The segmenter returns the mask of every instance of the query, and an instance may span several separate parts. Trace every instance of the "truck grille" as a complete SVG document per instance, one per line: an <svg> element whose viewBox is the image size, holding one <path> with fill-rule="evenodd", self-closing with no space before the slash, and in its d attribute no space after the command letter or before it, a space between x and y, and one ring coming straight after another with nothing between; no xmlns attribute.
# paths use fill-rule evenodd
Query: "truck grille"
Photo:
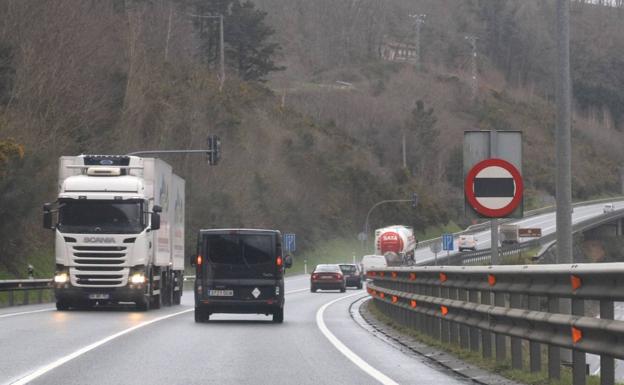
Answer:
<svg viewBox="0 0 624 385"><path fill-rule="evenodd" d="M70 276L72 285L80 287L120 287L127 285L128 275L128 270L122 266L126 261L127 246L73 246L72 248L74 267L70 269Z"/></svg>

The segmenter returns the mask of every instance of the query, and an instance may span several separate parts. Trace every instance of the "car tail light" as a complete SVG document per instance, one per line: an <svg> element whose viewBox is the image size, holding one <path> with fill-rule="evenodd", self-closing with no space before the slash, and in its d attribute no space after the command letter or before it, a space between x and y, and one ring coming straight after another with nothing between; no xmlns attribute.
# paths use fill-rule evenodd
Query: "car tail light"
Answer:
<svg viewBox="0 0 624 385"><path fill-rule="evenodd" d="M338 273L339 274L335 274L335 278L338 279L343 279L343 275Z"/></svg>
<svg viewBox="0 0 624 385"><path fill-rule="evenodd" d="M311 278L315 280L318 279L318 274L312 274L312 277Z"/></svg>
<svg viewBox="0 0 624 385"><path fill-rule="evenodd" d="M281 267L283 263L282 257L281 256L277 256L276 259L276 266Z"/></svg>

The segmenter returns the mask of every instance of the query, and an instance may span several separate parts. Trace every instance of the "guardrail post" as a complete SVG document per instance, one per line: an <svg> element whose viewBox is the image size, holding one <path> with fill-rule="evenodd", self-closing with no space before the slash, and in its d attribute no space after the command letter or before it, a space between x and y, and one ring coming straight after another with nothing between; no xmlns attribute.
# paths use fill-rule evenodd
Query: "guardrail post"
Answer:
<svg viewBox="0 0 624 385"><path fill-rule="evenodd" d="M441 341L444 343L449 343L450 339L449 333L450 331L449 325L449 321L445 320L446 319L441 319ZM441 289L441 296L439 297L447 299L449 298L449 288L447 287L442 286Z"/></svg>
<svg viewBox="0 0 624 385"><path fill-rule="evenodd" d="M9 306L14 306L14 292L13 290L9 290L8 293L8 300Z"/></svg>
<svg viewBox="0 0 624 385"><path fill-rule="evenodd" d="M461 323L459 327L460 341L460 347L463 349L469 349L469 330L468 326L462 324ZM467 290L465 289L458 289L458 298L460 301L467 302Z"/></svg>
<svg viewBox="0 0 624 385"><path fill-rule="evenodd" d="M534 373L541 371L541 348L540 344L536 342L530 341L529 344L530 366L530 371ZM539 296L529 296L528 301L529 309L531 310L540 311Z"/></svg>
<svg viewBox="0 0 624 385"><path fill-rule="evenodd" d="M481 332L481 336L482 354L483 358L492 358L492 335L490 331L482 330ZM485 305L491 305L491 293L488 289L481 292L481 303Z"/></svg>
<svg viewBox="0 0 624 385"><path fill-rule="evenodd" d="M548 345L548 374L550 379L560 379L560 367L561 355L560 348L552 345ZM548 307L550 313L559 313L559 298L554 296L548 296Z"/></svg>
<svg viewBox="0 0 624 385"><path fill-rule="evenodd" d="M511 351L512 369L522 369L523 365L522 352L522 339L513 337L511 339ZM510 296L510 308L521 308L522 298L521 294L512 293Z"/></svg>
<svg viewBox="0 0 624 385"><path fill-rule="evenodd" d="M479 352L479 329L476 327L470 327L470 350L474 352ZM479 303L479 292L476 290L469 290L469 301L473 303Z"/></svg>
<svg viewBox="0 0 624 385"><path fill-rule="evenodd" d="M28 305L29 303L29 294L30 294L28 289L24 289L23 292L23 305Z"/></svg>
<svg viewBox="0 0 624 385"><path fill-rule="evenodd" d="M500 362L505 360L506 356L506 339L505 335L496 333L495 335L496 355L496 361ZM499 292L494 292L494 302L495 306L500 307L506 307L505 298L505 293Z"/></svg>
<svg viewBox="0 0 624 385"><path fill-rule="evenodd" d="M572 352L573 372L573 385L586 385L586 354L573 348ZM585 311L584 300L582 299L572 298L571 311L572 315L585 316Z"/></svg>
<svg viewBox="0 0 624 385"><path fill-rule="evenodd" d="M458 345L459 343L459 325L453 321L449 321L450 337L450 343L453 344ZM452 299L457 299L458 297L458 289L456 288L449 288L449 298Z"/></svg>
<svg viewBox="0 0 624 385"><path fill-rule="evenodd" d="M441 340L441 318L435 317L436 316L432 317L432 337L433 337L438 340ZM441 287L439 283L438 285L432 287L432 296L435 297L440 298L441 291Z"/></svg>
<svg viewBox="0 0 624 385"><path fill-rule="evenodd" d="M39 289L38 292L38 302L40 305L43 301L42 299L43 293L43 289Z"/></svg>
<svg viewBox="0 0 624 385"><path fill-rule="evenodd" d="M615 365L614 358L610 356L606 355L600 355L600 385L614 385L615 381ZM614 319L614 302L609 300L600 300L600 319L608 319L610 320Z"/></svg>

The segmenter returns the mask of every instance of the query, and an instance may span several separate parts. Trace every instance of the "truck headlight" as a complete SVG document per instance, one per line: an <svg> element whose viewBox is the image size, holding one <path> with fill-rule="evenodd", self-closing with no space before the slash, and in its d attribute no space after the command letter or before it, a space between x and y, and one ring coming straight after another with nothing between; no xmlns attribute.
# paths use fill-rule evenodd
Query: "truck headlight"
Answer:
<svg viewBox="0 0 624 385"><path fill-rule="evenodd" d="M69 278L68 274L64 272L60 273L57 273L54 277L54 282L58 284L63 284L68 282Z"/></svg>
<svg viewBox="0 0 624 385"><path fill-rule="evenodd" d="M146 282L146 280L145 276L141 273L136 273L131 276L130 281L133 284L142 284Z"/></svg>

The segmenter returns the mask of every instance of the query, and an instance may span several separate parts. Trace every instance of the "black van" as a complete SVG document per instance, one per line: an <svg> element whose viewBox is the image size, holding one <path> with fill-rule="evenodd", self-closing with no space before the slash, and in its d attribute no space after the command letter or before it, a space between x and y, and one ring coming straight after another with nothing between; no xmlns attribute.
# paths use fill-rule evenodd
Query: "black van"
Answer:
<svg viewBox="0 0 624 385"><path fill-rule="evenodd" d="M212 313L239 313L272 314L273 322L282 323L284 315L284 269L292 266L291 256L282 256L282 244L280 231L274 230L245 229L209 229L199 231L197 254L190 262L195 266L195 322L207 321Z"/></svg>

